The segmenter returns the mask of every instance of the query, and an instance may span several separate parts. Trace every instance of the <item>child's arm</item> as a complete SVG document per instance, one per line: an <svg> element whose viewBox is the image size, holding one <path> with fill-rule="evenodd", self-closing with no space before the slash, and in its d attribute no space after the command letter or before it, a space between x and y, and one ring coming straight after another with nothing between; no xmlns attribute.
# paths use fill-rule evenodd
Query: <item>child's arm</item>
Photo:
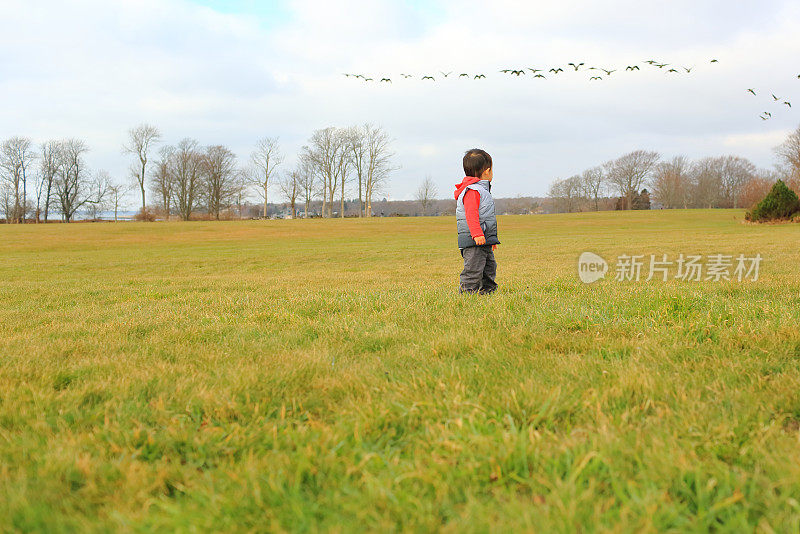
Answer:
<svg viewBox="0 0 800 534"><path fill-rule="evenodd" d="M468 189L464 195L463 200L465 211L465 215L471 236L475 241L477 245L481 245L485 244L485 237L481 228L479 220L479 213L478 209L480 201L480 195L476 190Z"/></svg>

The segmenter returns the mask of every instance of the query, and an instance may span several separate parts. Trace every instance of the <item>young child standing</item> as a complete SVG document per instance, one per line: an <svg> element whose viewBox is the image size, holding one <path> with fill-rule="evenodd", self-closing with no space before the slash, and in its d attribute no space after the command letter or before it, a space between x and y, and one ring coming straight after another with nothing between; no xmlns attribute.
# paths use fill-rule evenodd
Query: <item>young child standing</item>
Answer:
<svg viewBox="0 0 800 534"><path fill-rule="evenodd" d="M460 277L460 292L488 294L496 290L496 263L493 252L500 243L497 236L497 225L493 199L490 192L492 177L492 158L486 151L479 149L471 149L466 152L463 159L464 179L456 187L454 194L456 201L456 213L458 237L458 246L464 261L464 267Z"/></svg>

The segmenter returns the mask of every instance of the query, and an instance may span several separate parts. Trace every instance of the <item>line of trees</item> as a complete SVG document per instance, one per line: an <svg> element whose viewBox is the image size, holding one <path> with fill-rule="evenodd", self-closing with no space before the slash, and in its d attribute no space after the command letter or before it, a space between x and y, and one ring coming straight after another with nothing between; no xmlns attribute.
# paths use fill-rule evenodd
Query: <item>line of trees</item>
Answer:
<svg viewBox="0 0 800 534"><path fill-rule="evenodd" d="M664 161L657 152L637 150L568 178L553 181L548 194L552 211L561 212L588 211L606 209L645 209L650 207L649 197L660 208L729 208L750 207L764 197L774 183L780 178L794 190L800 192L800 127L774 150L779 160L774 169L760 169L747 159L733 155L703 158L693 161L681 155Z"/></svg>
<svg viewBox="0 0 800 534"><path fill-rule="evenodd" d="M150 181L158 209L168 217L174 212L187 221L198 209L218 220L223 212L237 206L241 217L242 206L253 190L261 201L261 217L268 217L270 188L276 186L282 197L289 204L292 217L297 217L302 208L303 217L309 217L315 200L322 200L320 215L324 217L345 216L345 198L357 191L358 216L372 216L372 200L383 190L394 167L392 163L391 140L387 133L379 127L367 125L342 128L331 127L315 131L301 151L293 168L281 173L284 157L277 138L266 137L258 140L247 164L238 167L236 155L227 148L219 145L200 148L196 140L184 139L174 146L168 145L160 148ZM160 140L160 133L150 126L144 125L130 131L125 151L137 155L137 166L131 171L137 180L144 174L148 158L146 151ZM141 203L146 206L144 189Z"/></svg>
<svg viewBox="0 0 800 534"><path fill-rule="evenodd" d="M129 183L115 183L106 170L92 172L85 163L88 145L80 139L53 140L36 147L30 138L14 136L0 144L0 212L7 223L46 222L56 212L65 223L74 220L79 211L92 218L113 209L115 217L131 191L141 197L140 218L151 220L158 215L168 219L174 215L185 221L198 216L218 219L236 212L240 218L249 200L255 196L261 203L260 216L269 217L269 192L276 189L290 206L292 217L296 217L301 207L304 216L345 217L345 199L357 193L358 216L372 216L372 201L384 190L395 167L392 162L391 139L383 129L369 124L344 128L331 127L315 131L298 156L294 168L281 173L284 158L277 138L266 137L258 140L248 159L241 165L232 150L222 145L201 146L197 140L188 137L174 144L164 144L162 134L155 126L143 124L129 130L121 152L133 158ZM322 205L317 214L311 211L320 201Z"/></svg>
<svg viewBox="0 0 800 534"><path fill-rule="evenodd" d="M31 139L24 137L13 137L4 141L0 147L0 209L7 222L18 223L48 221L55 211L66 222L71 222L79 210L93 210L102 209L107 201L119 197L119 192L111 182L109 175L106 171L91 172L85 162L85 154L89 151L87 146L81 139L50 140L36 147Z"/></svg>

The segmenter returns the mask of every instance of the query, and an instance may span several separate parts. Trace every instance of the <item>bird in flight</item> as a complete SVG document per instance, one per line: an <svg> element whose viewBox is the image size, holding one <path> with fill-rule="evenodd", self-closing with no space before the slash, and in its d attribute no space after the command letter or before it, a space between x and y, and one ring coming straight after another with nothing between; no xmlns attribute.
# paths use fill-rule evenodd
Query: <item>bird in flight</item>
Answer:
<svg viewBox="0 0 800 534"><path fill-rule="evenodd" d="M478 74L474 76L474 79L485 79L486 77L486 76L482 74Z"/></svg>
<svg viewBox="0 0 800 534"><path fill-rule="evenodd" d="M651 65L653 65L659 63L655 60L647 60L643 62L650 64Z"/></svg>
<svg viewBox="0 0 800 534"><path fill-rule="evenodd" d="M373 81L373 78L367 78L362 76L362 78L363 78L365 82Z"/></svg>
<svg viewBox="0 0 800 534"><path fill-rule="evenodd" d="M552 72L556 74L560 72L563 72L563 69L561 68L552 68L548 71L551 72Z"/></svg>
<svg viewBox="0 0 800 534"><path fill-rule="evenodd" d="M596 77L590 77L590 80L602 80L602 77L598 76L594 76Z"/></svg>
<svg viewBox="0 0 800 534"><path fill-rule="evenodd" d="M469 77L469 74L465 73L462 73L458 76L461 77Z"/></svg>
<svg viewBox="0 0 800 534"><path fill-rule="evenodd" d="M412 75L400 73L402 74L400 75L407 79L408 78L412 77Z"/></svg>
<svg viewBox="0 0 800 534"><path fill-rule="evenodd" d="M391 79L387 78L383 78L379 81L381 82L385 82L392 83Z"/></svg>
<svg viewBox="0 0 800 534"><path fill-rule="evenodd" d="M676 69L672 68L667 71L668 72L677 72L675 73L680 72Z"/></svg>
<svg viewBox="0 0 800 534"><path fill-rule="evenodd" d="M602 69L601 67L600 71L601 70L607 74L609 76L614 72L616 72L616 70L612 70Z"/></svg>
<svg viewBox="0 0 800 534"><path fill-rule="evenodd" d="M435 81L435 78L431 76L423 76L422 79L423 80L429 79Z"/></svg>
<svg viewBox="0 0 800 534"><path fill-rule="evenodd" d="M638 66L634 65L632 66L627 66L625 70L627 71L640 70L640 69Z"/></svg>
<svg viewBox="0 0 800 534"><path fill-rule="evenodd" d="M670 64L662 63L664 64L656 64L655 66L659 67L657 68L662 68Z"/></svg>
<svg viewBox="0 0 800 534"><path fill-rule="evenodd" d="M771 94L772 97L774 101L776 101L780 100L780 97L778 97L773 94Z"/></svg>
<svg viewBox="0 0 800 534"><path fill-rule="evenodd" d="M584 65L584 63L582 62L577 64L570 62L572 63L568 63L568 65L573 67L575 71L578 71L579 67Z"/></svg>
<svg viewBox="0 0 800 534"><path fill-rule="evenodd" d="M770 112L766 111L765 110L764 115L765 115L769 117L771 117L772 116Z"/></svg>
<svg viewBox="0 0 800 534"><path fill-rule="evenodd" d="M537 74L532 77L537 78L541 78L546 79L546 76L542 74Z"/></svg>
<svg viewBox="0 0 800 534"><path fill-rule="evenodd" d="M451 74L453 73L451 72L445 73L441 71L440 71L442 75L446 78L447 77Z"/></svg>
<svg viewBox="0 0 800 534"><path fill-rule="evenodd" d="M765 121L768 120L769 117L764 116L760 115L759 116L760 118Z"/></svg>
<svg viewBox="0 0 800 534"><path fill-rule="evenodd" d="M539 69L531 68L529 66L528 70L529 70L534 74L538 73L536 72L540 72L543 70Z"/></svg>
<svg viewBox="0 0 800 534"><path fill-rule="evenodd" d="M689 68L685 67L682 68L688 73L690 73L694 67Z"/></svg>
<svg viewBox="0 0 800 534"><path fill-rule="evenodd" d="M520 76L518 75L524 75L526 71L522 70L512 70L511 69L510 74L515 75L518 77Z"/></svg>
<svg viewBox="0 0 800 534"><path fill-rule="evenodd" d="M709 62L712 63L718 63L718 60L717 59L713 59Z"/></svg>
<svg viewBox="0 0 800 534"><path fill-rule="evenodd" d="M792 107L790 102L789 101L785 101L782 103L786 105L790 108Z"/></svg>
<svg viewBox="0 0 800 534"><path fill-rule="evenodd" d="M756 93L754 89L753 88L750 88L746 90L751 93L755 96L756 96Z"/></svg>

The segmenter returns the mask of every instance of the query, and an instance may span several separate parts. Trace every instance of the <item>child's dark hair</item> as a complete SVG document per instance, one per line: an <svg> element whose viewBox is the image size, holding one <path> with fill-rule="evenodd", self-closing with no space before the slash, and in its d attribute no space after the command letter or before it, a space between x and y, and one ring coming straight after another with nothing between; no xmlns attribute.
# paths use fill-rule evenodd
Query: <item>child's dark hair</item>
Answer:
<svg viewBox="0 0 800 534"><path fill-rule="evenodd" d="M466 176L480 178L483 173L492 167L492 157L484 150L475 148L467 151L466 152L463 159L463 169Z"/></svg>

